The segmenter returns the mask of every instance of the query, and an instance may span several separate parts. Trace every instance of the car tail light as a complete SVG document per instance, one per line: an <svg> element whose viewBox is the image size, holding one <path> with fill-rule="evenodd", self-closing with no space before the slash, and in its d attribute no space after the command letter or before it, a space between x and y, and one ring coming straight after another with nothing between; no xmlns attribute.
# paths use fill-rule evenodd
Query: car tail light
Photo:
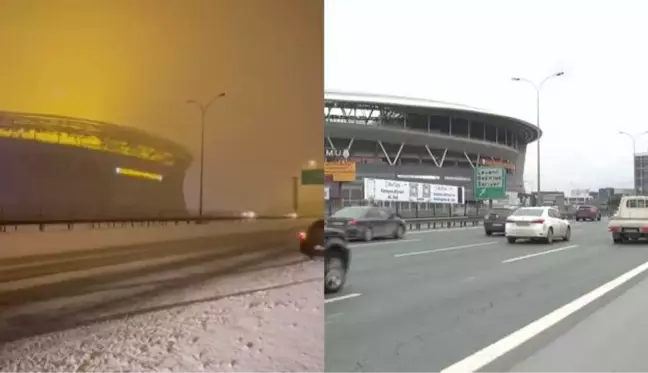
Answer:
<svg viewBox="0 0 648 373"><path fill-rule="evenodd" d="M355 225L357 222L357 220L355 219L353 219L349 221L348 224L351 225Z"/></svg>
<svg viewBox="0 0 648 373"><path fill-rule="evenodd" d="M619 232L620 230L620 228L615 226L611 226L610 228L609 226L609 231L612 232Z"/></svg>
<svg viewBox="0 0 648 373"><path fill-rule="evenodd" d="M299 232L298 237L300 241L305 241L307 236L305 232Z"/></svg>
<svg viewBox="0 0 648 373"><path fill-rule="evenodd" d="M643 234L644 233L648 232L648 226L642 226L640 230Z"/></svg>
<svg viewBox="0 0 648 373"><path fill-rule="evenodd" d="M536 219L532 221L531 220L531 224L543 224L545 220L543 219Z"/></svg>

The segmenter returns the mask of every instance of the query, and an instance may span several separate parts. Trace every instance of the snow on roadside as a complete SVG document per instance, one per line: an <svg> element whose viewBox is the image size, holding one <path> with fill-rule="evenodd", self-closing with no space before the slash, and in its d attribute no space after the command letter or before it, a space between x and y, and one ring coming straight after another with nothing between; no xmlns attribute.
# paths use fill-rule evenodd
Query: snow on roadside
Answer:
<svg viewBox="0 0 648 373"><path fill-rule="evenodd" d="M298 262L293 258L281 259L283 266L211 280L180 292L165 294L118 311L135 311L136 315L8 343L0 347L0 371L50 371L54 372L91 371L243 371L322 372L324 367L324 341L322 263L312 261ZM151 306L157 310L146 311Z"/></svg>

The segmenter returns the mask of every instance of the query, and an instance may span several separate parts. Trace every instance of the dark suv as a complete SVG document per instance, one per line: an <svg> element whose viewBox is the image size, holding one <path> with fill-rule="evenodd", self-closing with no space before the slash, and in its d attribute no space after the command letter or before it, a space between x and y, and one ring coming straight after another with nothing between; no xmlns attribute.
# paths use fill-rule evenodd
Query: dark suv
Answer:
<svg viewBox="0 0 648 373"><path fill-rule="evenodd" d="M325 260L325 293L334 293L340 291L343 287L346 281L347 272L349 268L351 255L348 246L348 240L344 231L326 226L324 220L318 220L311 224L306 232L301 232L299 236L300 240L300 252L312 259L319 256L324 256Z"/></svg>
<svg viewBox="0 0 648 373"><path fill-rule="evenodd" d="M575 212L575 221L587 220L594 221L594 220L601 221L601 212L597 207L589 205L582 205L578 206Z"/></svg>
<svg viewBox="0 0 648 373"><path fill-rule="evenodd" d="M484 230L486 235L490 236L494 233L505 233L505 226L507 218L515 211L515 208L494 208L487 213L484 219Z"/></svg>

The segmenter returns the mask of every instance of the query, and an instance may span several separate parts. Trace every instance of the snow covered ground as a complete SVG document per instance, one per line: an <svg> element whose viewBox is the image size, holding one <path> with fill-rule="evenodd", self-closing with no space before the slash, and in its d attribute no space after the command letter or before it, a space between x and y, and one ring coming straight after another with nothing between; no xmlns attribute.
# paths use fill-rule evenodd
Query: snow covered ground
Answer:
<svg viewBox="0 0 648 373"><path fill-rule="evenodd" d="M101 313L100 321L83 323L79 326L12 341L0 346L0 371L107 372L154 371L158 372L203 371L235 372L240 371L320 372L324 370L323 267L321 262L305 261L297 254L277 258L260 269L225 277L211 278L190 287L162 293L158 296L142 298Z"/></svg>

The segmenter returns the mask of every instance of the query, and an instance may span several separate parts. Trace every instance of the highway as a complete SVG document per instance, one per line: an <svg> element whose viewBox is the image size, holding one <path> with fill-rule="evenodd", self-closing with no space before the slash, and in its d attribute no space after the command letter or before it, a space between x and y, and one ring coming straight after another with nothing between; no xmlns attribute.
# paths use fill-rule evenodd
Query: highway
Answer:
<svg viewBox="0 0 648 373"><path fill-rule="evenodd" d="M648 360L641 347L648 329L640 326L645 323L647 281L648 243L613 245L605 221L574 223L571 242L508 244L503 236L486 237L482 228L471 228L409 233L403 240L353 244L351 269L344 292L327 297L325 309L325 366L327 371L439 371L451 372L496 371L646 371Z"/></svg>
<svg viewBox="0 0 648 373"><path fill-rule="evenodd" d="M275 230L189 238L164 242L150 242L119 246L0 258L0 344L109 320L124 318L156 309L161 303L155 299L168 298L169 294L185 295L206 283L215 282L224 277L259 271L270 268L287 266L304 260L297 252L296 227L286 227ZM217 295L221 289L217 285L211 287L211 296ZM172 308L165 302L164 308Z"/></svg>

